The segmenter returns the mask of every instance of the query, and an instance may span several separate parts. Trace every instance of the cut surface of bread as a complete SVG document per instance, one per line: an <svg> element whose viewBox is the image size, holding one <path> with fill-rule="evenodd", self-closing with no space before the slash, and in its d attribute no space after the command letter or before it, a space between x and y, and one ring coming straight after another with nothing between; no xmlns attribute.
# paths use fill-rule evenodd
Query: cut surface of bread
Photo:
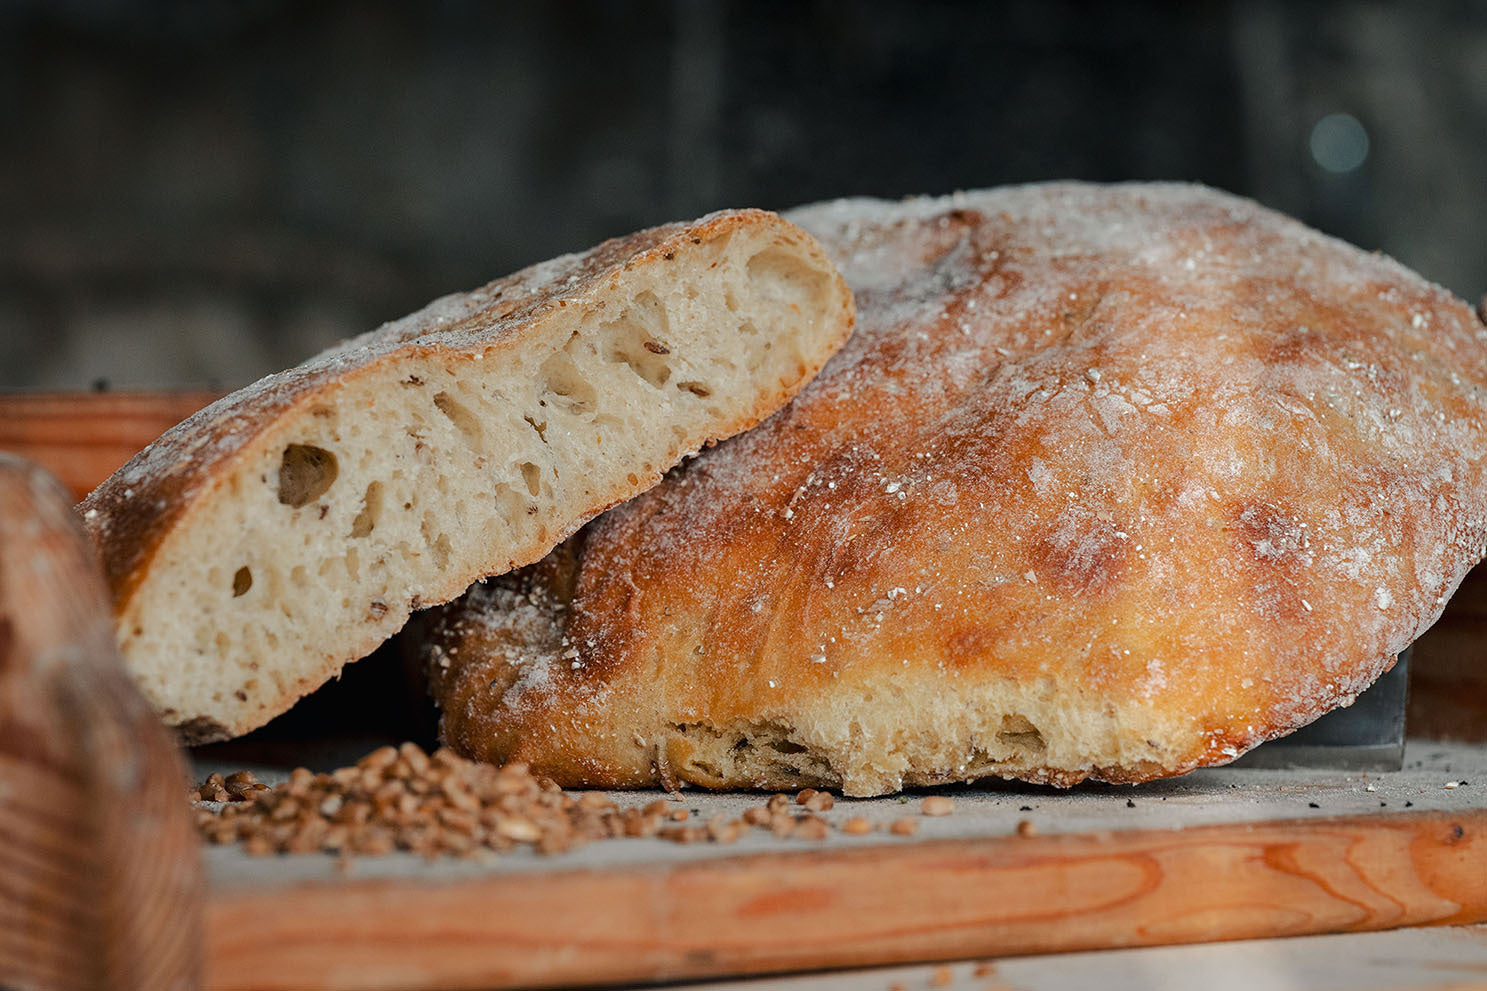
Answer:
<svg viewBox="0 0 1487 991"><path fill-rule="evenodd" d="M818 378L771 420L674 470L660 486L599 518L541 564L483 585L431 616L426 649L446 741L469 756L524 761L566 786L831 787L857 796L995 775L1066 786L1085 778L1132 783L1222 762L1354 699L1432 622L1482 549L1487 508L1487 331L1463 303L1386 258L1365 253L1242 199L1194 186L1049 184L894 203L854 199L791 214L825 244L857 294L858 331Z"/></svg>
<svg viewBox="0 0 1487 991"><path fill-rule="evenodd" d="M413 609L454 598L476 579L535 561L598 512L647 488L684 455L754 424L787 401L851 333L852 297L817 244L799 228L763 211L731 211L606 242L588 253L557 258L467 294L453 296L215 403L166 434L93 492L80 507L105 566L113 597L119 643L130 670L162 715L191 743L224 738L259 726L398 630Z"/></svg>

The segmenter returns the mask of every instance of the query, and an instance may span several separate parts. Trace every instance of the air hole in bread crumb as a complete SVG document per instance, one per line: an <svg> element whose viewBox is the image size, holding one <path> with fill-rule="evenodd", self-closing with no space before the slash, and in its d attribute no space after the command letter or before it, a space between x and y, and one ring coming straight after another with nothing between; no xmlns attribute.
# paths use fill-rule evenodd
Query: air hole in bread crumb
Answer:
<svg viewBox="0 0 1487 991"><path fill-rule="evenodd" d="M605 343L604 356L611 363L624 363L641 378L653 387L659 388L670 379L671 369L667 357L671 352L664 339L669 332L669 318L664 305L654 293L646 291L637 295L631 305L618 317L601 325L600 334Z"/></svg>
<svg viewBox="0 0 1487 991"><path fill-rule="evenodd" d="M711 396L712 392L704 383L696 381L686 381L678 383L678 388L686 391L701 398L706 398Z"/></svg>
<svg viewBox="0 0 1487 991"><path fill-rule="evenodd" d="M296 509L315 501L331 487L338 475L337 459L333 453L323 448L302 444L290 444L284 450L278 475L278 502Z"/></svg>
<svg viewBox="0 0 1487 991"><path fill-rule="evenodd" d="M515 528L519 526L518 521L526 515L525 511L530 501L510 485L504 482L495 484L493 488L493 494L499 513L509 525Z"/></svg>
<svg viewBox="0 0 1487 991"><path fill-rule="evenodd" d="M530 494L535 498L541 494L541 470L537 465L531 462L523 462L520 467L521 473Z"/></svg>
<svg viewBox="0 0 1487 991"><path fill-rule="evenodd" d="M446 392L441 391L433 397L434 404L452 423L470 446L477 449L483 449L483 427L478 417L469 409L454 399Z"/></svg>
<svg viewBox="0 0 1487 991"><path fill-rule="evenodd" d="M379 481L373 481L368 485L364 494L362 507L353 522L350 536L354 538L364 538L374 530L381 515L383 486Z"/></svg>
<svg viewBox="0 0 1487 991"><path fill-rule="evenodd" d="M233 597L241 597L251 588L253 581L251 571L248 566L242 566L233 574L232 591Z"/></svg>
<svg viewBox="0 0 1487 991"><path fill-rule="evenodd" d="M1026 717L1019 714L1009 714L1003 716L1000 729L997 734L998 741L1009 746L1034 754L1046 751L1046 742L1041 733Z"/></svg>
<svg viewBox="0 0 1487 991"><path fill-rule="evenodd" d="M554 405L565 409L571 413L581 415L593 413L597 406L597 391L584 377L569 351L579 339L575 333L564 350L551 355L541 366L540 373L545 393L554 397Z"/></svg>
<svg viewBox="0 0 1487 991"><path fill-rule="evenodd" d="M751 290L777 306L800 309L811 306L811 300L820 298L824 292L824 284L830 277L826 271L806 265L799 256L784 246L765 248L750 258L746 265Z"/></svg>
<svg viewBox="0 0 1487 991"><path fill-rule="evenodd" d="M438 529L435 515L431 512L426 512L421 523L420 531L425 543L433 554L436 568L440 570L444 569L448 562L452 548L452 544L448 535Z"/></svg>
<svg viewBox="0 0 1487 991"><path fill-rule="evenodd" d="M541 442L546 443L545 432L547 425L545 421L540 423L528 414L524 419L533 429L537 434Z"/></svg>

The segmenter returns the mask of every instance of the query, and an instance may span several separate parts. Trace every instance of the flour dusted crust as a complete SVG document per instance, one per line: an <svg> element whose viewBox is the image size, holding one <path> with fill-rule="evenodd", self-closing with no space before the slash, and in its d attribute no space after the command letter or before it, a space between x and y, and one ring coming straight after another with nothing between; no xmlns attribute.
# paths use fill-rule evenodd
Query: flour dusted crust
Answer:
<svg viewBox="0 0 1487 991"><path fill-rule="evenodd" d="M1068 786L1084 778L1134 783L1225 761L1353 700L1433 619L1482 550L1487 493L1483 471L1487 332L1465 305L1386 258L1365 253L1244 200L1194 186L1052 184L893 203L858 199L809 207L791 215L825 244L857 295L859 326L851 341L789 406L762 425L687 462L651 491L601 517L541 565L480 587L437 614L427 649L447 741L467 755L528 761L564 785L828 786L856 796L993 775Z"/></svg>
<svg viewBox="0 0 1487 991"><path fill-rule="evenodd" d="M129 669L161 714L191 742L222 738L259 726L398 630L414 608L454 598L475 579L535 561L598 512L647 488L686 453L754 424L787 401L847 337L852 321L851 294L810 235L771 214L746 209L649 230L551 261L431 306L217 402L166 434L97 489L80 508L104 563L113 598L119 642Z"/></svg>

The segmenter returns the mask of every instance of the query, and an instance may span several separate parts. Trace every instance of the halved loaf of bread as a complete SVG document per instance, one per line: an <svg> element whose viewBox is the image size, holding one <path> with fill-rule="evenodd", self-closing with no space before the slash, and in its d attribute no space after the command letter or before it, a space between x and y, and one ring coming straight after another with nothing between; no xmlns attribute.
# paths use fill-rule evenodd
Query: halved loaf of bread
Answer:
<svg viewBox="0 0 1487 991"><path fill-rule="evenodd" d="M163 716L191 742L225 738L259 726L398 630L414 608L449 600L477 579L535 561L595 514L649 487L686 454L758 422L789 399L849 336L853 313L850 293L812 237L770 213L740 210L638 233L456 295L223 399L173 429L97 489L80 507L104 563L113 598L119 643L132 673Z"/></svg>

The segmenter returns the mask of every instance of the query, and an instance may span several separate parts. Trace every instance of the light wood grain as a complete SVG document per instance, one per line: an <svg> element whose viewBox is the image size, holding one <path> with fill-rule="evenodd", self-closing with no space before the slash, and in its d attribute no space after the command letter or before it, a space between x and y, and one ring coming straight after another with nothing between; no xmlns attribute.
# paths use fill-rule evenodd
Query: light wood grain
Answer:
<svg viewBox="0 0 1487 991"><path fill-rule="evenodd" d="M102 579L67 495L56 481L34 466L0 454L0 987L145 991L194 988L199 977L201 876L195 832L184 799L185 771L177 749L121 667Z"/></svg>
<svg viewBox="0 0 1487 991"><path fill-rule="evenodd" d="M0 394L0 449L41 465L62 480L76 502L168 428L210 403L219 394L199 391L162 392Z"/></svg>
<svg viewBox="0 0 1487 991"><path fill-rule="evenodd" d="M281 988L506 987L659 980L902 962L1470 922L1487 920L1487 810L1458 814L1406 814L1108 834L989 838L707 860L659 867L501 876L453 882L370 880L215 892L208 909L209 988Z"/></svg>

